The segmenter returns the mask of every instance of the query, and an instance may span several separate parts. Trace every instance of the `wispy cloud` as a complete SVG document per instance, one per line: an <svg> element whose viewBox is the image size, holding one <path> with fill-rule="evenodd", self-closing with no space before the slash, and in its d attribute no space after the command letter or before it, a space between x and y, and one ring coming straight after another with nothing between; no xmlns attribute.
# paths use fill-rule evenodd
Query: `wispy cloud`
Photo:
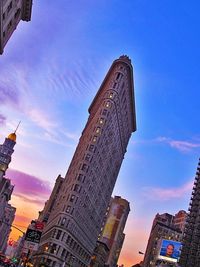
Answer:
<svg viewBox="0 0 200 267"><path fill-rule="evenodd" d="M48 132L45 132L44 135L38 137L40 138L40 139L51 142L52 143L60 145L68 148L73 148L74 150L75 144L73 141L73 144L67 141L65 136L65 138L60 138L62 137L58 135L60 134L60 135L62 134L58 131L57 130L57 134L52 133ZM70 137L66 138L72 140L74 141L78 141L77 140L77 139ZM73 137L73 134L72 135Z"/></svg>
<svg viewBox="0 0 200 267"><path fill-rule="evenodd" d="M164 201L171 200L169 199L176 198L181 198L183 197L190 192L191 192L193 185L194 182L193 181L189 181L181 186L181 187L168 188L154 187L147 187L143 188L143 194L146 198L155 200Z"/></svg>
<svg viewBox="0 0 200 267"><path fill-rule="evenodd" d="M46 130L50 130L52 128L56 127L57 125L54 121L49 118L49 116L42 111L38 109L34 108L32 109L31 109L27 111L26 111L29 116L30 119L40 127Z"/></svg>
<svg viewBox="0 0 200 267"><path fill-rule="evenodd" d="M159 137L155 139L158 143L159 142L165 143L169 145L173 148L180 150L178 151L186 152L190 151L195 148L199 148L200 147L200 143L191 142L187 141L178 140L174 140L170 138L164 137Z"/></svg>
<svg viewBox="0 0 200 267"><path fill-rule="evenodd" d="M0 114L0 125L5 125L6 121L6 117L4 115Z"/></svg>
<svg viewBox="0 0 200 267"><path fill-rule="evenodd" d="M17 88L13 85L11 86L9 81L2 81L2 77L0 80L0 103L3 104L11 104L15 106L19 103L19 96Z"/></svg>
<svg viewBox="0 0 200 267"><path fill-rule="evenodd" d="M173 148L178 150L182 152L188 152L194 149L199 148L200 148L200 142L195 142L182 140L178 140L167 137L162 136L153 139L139 140L135 141L135 140L131 142L131 144L136 145L150 145L154 144L161 143L168 145Z"/></svg>
<svg viewBox="0 0 200 267"><path fill-rule="evenodd" d="M15 185L14 192L18 197L23 195L23 198L31 199L31 203L33 199L33 196L36 200L38 196L39 197L46 201L50 194L51 190L51 188L48 182L44 181L37 177L18 171L17 170L9 169L7 172L7 176L12 180L12 184L14 184Z"/></svg>
<svg viewBox="0 0 200 267"><path fill-rule="evenodd" d="M59 64L59 60L55 58L52 58L50 63L48 60L47 70L40 78L44 88L48 88L49 92L57 98L58 96L67 99L74 99L74 97L80 100L91 92L94 87L96 89L97 84L97 80L95 75L96 69L95 62L91 60L84 61L72 61L71 67L67 61L64 65Z"/></svg>
<svg viewBox="0 0 200 267"><path fill-rule="evenodd" d="M23 201L27 203L27 202L33 204L31 203L41 206L43 205L44 207L44 203L45 203L47 199L42 198L41 200L41 196L39 194L33 197L29 197L26 195L15 193L14 194L15 196L19 198Z"/></svg>

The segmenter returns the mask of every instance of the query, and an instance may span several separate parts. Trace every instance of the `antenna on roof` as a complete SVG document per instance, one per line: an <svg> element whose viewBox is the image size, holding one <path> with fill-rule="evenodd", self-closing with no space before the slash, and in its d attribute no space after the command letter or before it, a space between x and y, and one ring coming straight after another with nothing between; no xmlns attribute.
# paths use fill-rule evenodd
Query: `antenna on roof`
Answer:
<svg viewBox="0 0 200 267"><path fill-rule="evenodd" d="M14 132L15 134L16 132L17 131L19 126L21 122L20 120Z"/></svg>

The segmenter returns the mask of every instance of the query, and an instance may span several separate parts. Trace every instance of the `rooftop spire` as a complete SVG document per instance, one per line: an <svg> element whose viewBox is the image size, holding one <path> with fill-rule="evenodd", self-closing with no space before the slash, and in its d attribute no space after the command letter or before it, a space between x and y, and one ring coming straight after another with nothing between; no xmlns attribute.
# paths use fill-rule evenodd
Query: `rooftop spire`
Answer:
<svg viewBox="0 0 200 267"><path fill-rule="evenodd" d="M8 139L12 140L12 141L16 142L16 131L17 131L19 126L21 122L20 120L14 132L10 134L9 133Z"/></svg>
<svg viewBox="0 0 200 267"><path fill-rule="evenodd" d="M14 132L15 133L16 133L21 122L20 120Z"/></svg>

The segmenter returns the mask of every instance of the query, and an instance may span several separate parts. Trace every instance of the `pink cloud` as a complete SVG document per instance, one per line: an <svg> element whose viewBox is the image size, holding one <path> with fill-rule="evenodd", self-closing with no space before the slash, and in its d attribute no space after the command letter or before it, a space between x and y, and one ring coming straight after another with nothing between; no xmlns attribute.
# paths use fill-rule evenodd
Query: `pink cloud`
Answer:
<svg viewBox="0 0 200 267"><path fill-rule="evenodd" d="M174 198L180 198L184 197L187 193L191 192L193 185L193 183L195 182L191 181L187 183L182 185L181 187L173 188L158 188L160 187L154 188L152 187L144 188L143 193L147 198L155 199L157 200L161 200L165 201Z"/></svg>
<svg viewBox="0 0 200 267"><path fill-rule="evenodd" d="M15 195L19 194L25 196L29 198L38 196L42 197L41 196L46 199L48 198L51 192L51 188L49 183L40 179L40 178L21 172L16 170L10 169L7 171L7 175L11 180L13 185L14 184L15 185L14 192Z"/></svg>
<svg viewBox="0 0 200 267"><path fill-rule="evenodd" d="M41 200L40 196L36 196L33 198L31 198L21 194L18 194L14 193L14 195L18 197L25 202L33 203L37 205L41 206L43 205L44 207L44 204L47 199L42 198Z"/></svg>
<svg viewBox="0 0 200 267"><path fill-rule="evenodd" d="M0 125L4 125L6 122L6 117L4 115L0 114Z"/></svg>
<svg viewBox="0 0 200 267"><path fill-rule="evenodd" d="M174 140L170 138L164 137L159 137L155 139L157 140L155 141L162 142L163 142L170 145L172 147L178 149L178 150L183 152L187 152L193 149L194 148L198 148L200 147L200 143L189 142L187 141Z"/></svg>
<svg viewBox="0 0 200 267"><path fill-rule="evenodd" d="M32 218L25 216L17 214L15 216L15 221L14 225L21 228L26 228L27 226L33 218ZM19 223L21 224L18 224Z"/></svg>

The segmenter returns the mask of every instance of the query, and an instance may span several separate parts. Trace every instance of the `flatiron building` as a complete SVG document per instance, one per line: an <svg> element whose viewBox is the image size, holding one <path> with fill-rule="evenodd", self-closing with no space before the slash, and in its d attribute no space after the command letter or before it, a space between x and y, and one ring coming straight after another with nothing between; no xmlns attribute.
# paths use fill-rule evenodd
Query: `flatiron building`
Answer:
<svg viewBox="0 0 200 267"><path fill-rule="evenodd" d="M110 68L97 93L89 108L89 117L81 136L75 152L61 187L53 209L50 214L41 239L40 245L34 260L34 266L38 266L43 262L48 264L48 266L60 267L65 266L86 267L90 262L100 231L103 219L110 201L111 196L131 135L136 129L135 107L134 94L133 71L130 59L126 56L122 56L114 61Z"/></svg>

